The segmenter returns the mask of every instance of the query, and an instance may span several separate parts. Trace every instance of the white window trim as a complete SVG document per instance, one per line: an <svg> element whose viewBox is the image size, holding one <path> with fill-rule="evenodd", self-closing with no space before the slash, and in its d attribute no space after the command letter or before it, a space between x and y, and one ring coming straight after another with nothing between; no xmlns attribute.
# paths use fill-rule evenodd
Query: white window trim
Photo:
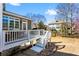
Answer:
<svg viewBox="0 0 79 59"><path fill-rule="evenodd" d="M9 16L9 23L8 23L10 28L10 22L12 20L14 21L14 25L15 25L15 20L14 20L14 17ZM15 27L13 28L13 31ZM9 30L11 29L9 28ZM13 18L11 19L11 18ZM11 17L11 18L10 18Z"/></svg>
<svg viewBox="0 0 79 59"><path fill-rule="evenodd" d="M15 18L14 21L14 30L21 30L20 29L20 19L19 18ZM18 21L19 23L19 28L17 29L15 27L15 21ZM19 20L16 20L17 19Z"/></svg>
<svg viewBox="0 0 79 59"><path fill-rule="evenodd" d="M8 19L8 31L9 29L9 23L10 21L9 20L10 16L7 17L9 18L5 18L3 19ZM4 15L2 16L6 16L8 15Z"/></svg>

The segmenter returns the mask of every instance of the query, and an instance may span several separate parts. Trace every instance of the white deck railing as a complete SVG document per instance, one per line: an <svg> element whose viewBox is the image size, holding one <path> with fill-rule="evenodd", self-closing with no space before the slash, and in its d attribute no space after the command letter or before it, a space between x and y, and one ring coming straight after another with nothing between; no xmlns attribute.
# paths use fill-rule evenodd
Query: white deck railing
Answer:
<svg viewBox="0 0 79 59"><path fill-rule="evenodd" d="M47 31L46 31L44 35L43 34L39 40L38 38L36 45L31 48L32 50L39 53L44 49L45 49L45 48L47 44L50 39L51 35L51 32Z"/></svg>
<svg viewBox="0 0 79 59"><path fill-rule="evenodd" d="M2 50L5 50L16 46L32 41L30 40L41 38L41 36L42 36L46 34L46 31L42 30L27 30L29 31L23 30L17 30L15 31L11 30L13 31L10 30L8 31L3 31L2 37L3 35L2 39L3 37L2 42ZM0 46L0 48L1 48L1 47Z"/></svg>
<svg viewBox="0 0 79 59"><path fill-rule="evenodd" d="M29 30L28 33L28 39L30 39L38 37L45 34L45 31L43 30Z"/></svg>
<svg viewBox="0 0 79 59"><path fill-rule="evenodd" d="M43 35L42 35L37 44L43 44L41 45L45 46L49 40L51 36L51 33L49 31L45 31L47 32Z"/></svg>
<svg viewBox="0 0 79 59"><path fill-rule="evenodd" d="M3 31L3 36L4 44L8 44L12 43L23 40L32 40L30 39L35 38L40 37L40 36L45 34L45 31L43 30L31 30L25 31L27 30L20 30L12 31L14 30L10 30L8 31Z"/></svg>
<svg viewBox="0 0 79 59"><path fill-rule="evenodd" d="M5 44L11 43L17 41L21 40L25 40L26 39L27 41L28 38L27 31L20 30L18 31L3 31L3 37L5 41Z"/></svg>

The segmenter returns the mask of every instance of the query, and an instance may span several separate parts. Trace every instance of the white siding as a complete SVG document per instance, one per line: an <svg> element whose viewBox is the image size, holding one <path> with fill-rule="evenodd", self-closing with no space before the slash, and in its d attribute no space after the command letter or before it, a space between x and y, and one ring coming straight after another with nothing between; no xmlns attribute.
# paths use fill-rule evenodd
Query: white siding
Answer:
<svg viewBox="0 0 79 59"><path fill-rule="evenodd" d="M4 4L0 3L0 53L2 50L3 43L2 36L2 15L3 9L3 5Z"/></svg>

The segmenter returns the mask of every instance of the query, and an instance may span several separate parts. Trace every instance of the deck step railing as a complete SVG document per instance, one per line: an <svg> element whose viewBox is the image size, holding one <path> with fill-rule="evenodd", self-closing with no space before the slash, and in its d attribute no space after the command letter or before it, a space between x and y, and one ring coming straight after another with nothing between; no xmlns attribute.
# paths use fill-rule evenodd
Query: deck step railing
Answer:
<svg viewBox="0 0 79 59"><path fill-rule="evenodd" d="M30 39L40 36L40 31L38 30L29 30L28 33L28 39Z"/></svg>
<svg viewBox="0 0 79 59"><path fill-rule="evenodd" d="M49 39L50 39L51 35L52 34L48 31L46 31L45 34L46 35L44 35L40 38L36 44L36 45L31 48L32 50L39 53L44 49L45 49L45 48L47 44Z"/></svg>
<svg viewBox="0 0 79 59"><path fill-rule="evenodd" d="M38 37L45 34L45 31L43 30L29 30L28 33L28 39L29 39L33 38Z"/></svg>

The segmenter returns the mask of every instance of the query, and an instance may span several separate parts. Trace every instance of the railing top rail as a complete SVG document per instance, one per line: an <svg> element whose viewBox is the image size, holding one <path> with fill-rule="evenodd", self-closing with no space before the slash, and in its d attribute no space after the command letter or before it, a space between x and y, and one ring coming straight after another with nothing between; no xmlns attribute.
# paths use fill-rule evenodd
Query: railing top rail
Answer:
<svg viewBox="0 0 79 59"><path fill-rule="evenodd" d="M30 31L41 31L39 30L27 30Z"/></svg>
<svg viewBox="0 0 79 59"><path fill-rule="evenodd" d="M26 30L3 30L3 32L12 32L23 31L28 31Z"/></svg>

